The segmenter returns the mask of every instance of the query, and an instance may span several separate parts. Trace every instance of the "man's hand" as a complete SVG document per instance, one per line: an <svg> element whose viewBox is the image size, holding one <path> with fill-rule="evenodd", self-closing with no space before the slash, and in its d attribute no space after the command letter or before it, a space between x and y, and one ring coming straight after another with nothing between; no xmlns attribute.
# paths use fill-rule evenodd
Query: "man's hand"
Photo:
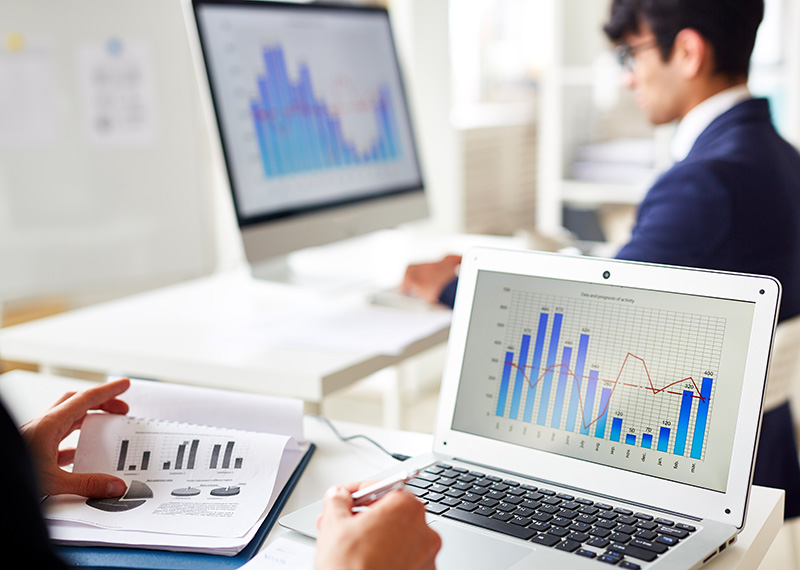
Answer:
<svg viewBox="0 0 800 570"><path fill-rule="evenodd" d="M100 410L111 413L124 414L128 413L128 404L115 398L129 388L130 382L127 378L94 387L83 392L66 394L44 414L30 421L21 427L20 431L28 446L36 467L42 492L49 495L68 493L97 498L118 497L125 493L126 486L123 480L106 474L74 474L61 469L61 466L72 464L76 449L59 449L60 442L71 433L80 427L89 410Z"/></svg>
<svg viewBox="0 0 800 570"><path fill-rule="evenodd" d="M410 265L407 269L400 288L403 293L409 295L420 298L432 304L436 304L443 290L457 275L457 269L462 260L461 256L449 255L437 262Z"/></svg>
<svg viewBox="0 0 800 570"><path fill-rule="evenodd" d="M318 537L315 570L372 570L378 568L385 570L434 570L435 558L441 546L441 540L438 534L426 525L424 505L411 494L405 491L393 491L377 501L364 511L353 514L351 492L359 489L359 483L331 488L326 494L323 512L317 522L320 533Z"/></svg>

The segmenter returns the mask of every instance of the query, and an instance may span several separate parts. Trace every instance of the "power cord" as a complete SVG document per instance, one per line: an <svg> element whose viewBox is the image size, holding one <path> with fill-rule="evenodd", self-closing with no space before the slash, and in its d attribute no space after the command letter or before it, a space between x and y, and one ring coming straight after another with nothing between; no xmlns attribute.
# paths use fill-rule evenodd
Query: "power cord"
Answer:
<svg viewBox="0 0 800 570"><path fill-rule="evenodd" d="M377 442L366 435L358 434L347 436L342 435L328 418L320 415L311 415L316 419L326 424L341 441L346 442L356 439L363 439L374 445L386 454L399 461L404 461L410 457L404 454L390 452Z"/></svg>

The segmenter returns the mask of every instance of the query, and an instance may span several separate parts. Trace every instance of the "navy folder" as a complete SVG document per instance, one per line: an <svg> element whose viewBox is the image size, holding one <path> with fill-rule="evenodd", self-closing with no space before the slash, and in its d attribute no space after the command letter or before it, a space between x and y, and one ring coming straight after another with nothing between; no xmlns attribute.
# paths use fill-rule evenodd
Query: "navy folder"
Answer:
<svg viewBox="0 0 800 570"><path fill-rule="evenodd" d="M250 543L234 557L200 553L174 552L159 550L113 547L58 546L57 551L59 555L69 566L84 569L101 570L124 569L153 570L213 570L233 569L242 566L256 554L274 525L316 448L312 443L282 490L267 517Z"/></svg>

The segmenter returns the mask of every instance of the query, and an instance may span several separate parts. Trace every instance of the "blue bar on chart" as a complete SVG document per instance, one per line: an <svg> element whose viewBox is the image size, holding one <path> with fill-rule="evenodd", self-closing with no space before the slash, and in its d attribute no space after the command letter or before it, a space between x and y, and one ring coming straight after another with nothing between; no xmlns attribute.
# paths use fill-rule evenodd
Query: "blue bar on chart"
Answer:
<svg viewBox="0 0 800 570"><path fill-rule="evenodd" d="M610 440L615 442L619 442L621 434L622 426L622 418L618 417L614 417L612 421L612 425L611 429Z"/></svg>
<svg viewBox="0 0 800 570"><path fill-rule="evenodd" d="M582 420L580 428L580 433L588 436L590 427L593 421L592 419L599 372L596 370L590 370L582 413Z"/></svg>
<svg viewBox="0 0 800 570"><path fill-rule="evenodd" d="M642 435L641 443L641 447L648 449L652 449L652 441L653 437L651 433L646 433Z"/></svg>
<svg viewBox="0 0 800 570"><path fill-rule="evenodd" d="M530 423L532 417L533 407L541 373L541 363L544 343L549 315L541 312L539 320L533 358L530 375L531 380L527 392L523 421Z"/></svg>
<svg viewBox="0 0 800 570"><path fill-rule="evenodd" d="M668 452L668 448L671 430L666 427L660 427L659 434L659 438L658 443L657 450L661 452Z"/></svg>
<svg viewBox="0 0 800 570"><path fill-rule="evenodd" d="M635 446L636 442L636 435L634 434L628 433L630 434L626 434L625 443L625 444Z"/></svg>
<svg viewBox="0 0 800 570"><path fill-rule="evenodd" d="M551 427L556 428L560 427L564 404L564 398L570 377L569 365L571 360L572 347L564 346L562 353L562 360L553 413L551 420Z"/></svg>
<svg viewBox="0 0 800 570"><path fill-rule="evenodd" d="M583 383L583 374L587 353L589 336L581 333L574 377L573 387L570 398L566 424L564 430L575 432L575 421L579 405L580 393Z"/></svg>
<svg viewBox="0 0 800 570"><path fill-rule="evenodd" d="M546 419L549 406L553 373L557 356L558 346L563 315L555 312L553 320L553 326L550 338L546 369L544 375L539 408L537 423L542 426L546 425Z"/></svg>
<svg viewBox="0 0 800 570"><path fill-rule="evenodd" d="M290 79L282 47L267 47L262 51L266 74L257 78L259 98L251 102L251 112L265 176L272 177L380 161L390 161L399 158L402 152L390 88L383 85L378 88L376 96L369 104L377 127L377 135L368 148L360 151L344 136L340 119L332 113L325 102L316 98L308 65L304 62L298 65L298 80L294 84Z"/></svg>
<svg viewBox="0 0 800 570"><path fill-rule="evenodd" d="M526 384L525 371L530 340L530 335L523 335L517 365L517 369L510 413L509 415L510 419L517 419L518 415L523 387Z"/></svg>
<svg viewBox="0 0 800 570"><path fill-rule="evenodd" d="M595 431L595 437L604 439L605 435L609 403L612 390L609 388L604 388L601 392L601 396L599 412L599 416L597 420Z"/></svg>
<svg viewBox="0 0 800 570"><path fill-rule="evenodd" d="M673 449L673 453L677 455L684 455L693 400L694 394L692 391L684 390L681 403L679 419L675 442Z"/></svg>
<svg viewBox="0 0 800 570"><path fill-rule="evenodd" d="M514 354L513 352L506 352L501 382L496 411L496 416L500 417L504 417L507 396Z"/></svg>
<svg viewBox="0 0 800 570"><path fill-rule="evenodd" d="M702 455L702 451L705 437L705 432L713 382L713 378L704 377L702 381L701 390L701 398L698 407L693 436L690 457L696 459L700 459Z"/></svg>

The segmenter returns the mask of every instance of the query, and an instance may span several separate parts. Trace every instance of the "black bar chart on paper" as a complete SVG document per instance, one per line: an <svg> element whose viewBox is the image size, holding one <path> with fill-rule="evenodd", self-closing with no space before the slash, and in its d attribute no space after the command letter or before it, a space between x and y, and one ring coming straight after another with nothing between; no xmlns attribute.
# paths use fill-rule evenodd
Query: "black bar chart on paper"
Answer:
<svg viewBox="0 0 800 570"><path fill-rule="evenodd" d="M131 419L132 422L141 422L144 429L137 430L136 435L121 437L118 442L115 459L115 471L145 471L152 470L175 471L214 470L238 470L243 468L245 463L246 446L232 438L214 436L171 433L167 430L152 429L152 421Z"/></svg>
<svg viewBox="0 0 800 570"><path fill-rule="evenodd" d="M497 359L497 389L493 413L496 417L698 460L704 459L715 394L720 380L717 376L727 320L719 317L637 307L619 300L600 302L513 290L507 321L501 324L505 333L504 349Z"/></svg>

